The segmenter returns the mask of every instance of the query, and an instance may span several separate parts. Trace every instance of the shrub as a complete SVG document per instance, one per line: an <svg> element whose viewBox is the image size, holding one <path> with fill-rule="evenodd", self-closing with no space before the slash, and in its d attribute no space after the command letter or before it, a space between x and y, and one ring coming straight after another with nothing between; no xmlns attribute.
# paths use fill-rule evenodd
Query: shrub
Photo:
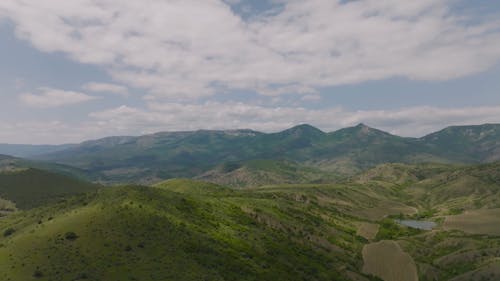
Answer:
<svg viewBox="0 0 500 281"><path fill-rule="evenodd" d="M88 275L84 272L77 275L79 276L76 277L77 281L79 279L88 279Z"/></svg>
<svg viewBox="0 0 500 281"><path fill-rule="evenodd" d="M7 228L9 229L5 230L3 236L6 237L10 236L11 235L15 232L15 229L11 228Z"/></svg>
<svg viewBox="0 0 500 281"><path fill-rule="evenodd" d="M37 278L41 278L43 277L43 273L39 270L38 269L33 273L33 277Z"/></svg>
<svg viewBox="0 0 500 281"><path fill-rule="evenodd" d="M65 235L65 239L68 240L72 241L77 239L78 237L76 233L72 232L67 232Z"/></svg>

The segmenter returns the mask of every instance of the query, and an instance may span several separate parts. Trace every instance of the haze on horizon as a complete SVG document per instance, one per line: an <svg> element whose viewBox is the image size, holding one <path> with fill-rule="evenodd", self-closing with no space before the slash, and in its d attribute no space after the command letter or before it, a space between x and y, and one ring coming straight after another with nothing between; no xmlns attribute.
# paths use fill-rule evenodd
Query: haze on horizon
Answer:
<svg viewBox="0 0 500 281"><path fill-rule="evenodd" d="M119 0L48 0L40 1L2 0L0 7L0 143L62 144L115 135L138 135L163 131L207 129L251 129L267 132L279 131L305 122L327 132L361 123L402 136L420 136L453 125L500 123L500 1L433 0L409 1L384 0L335 1L325 0L224 0L149 0L143 1Z"/></svg>

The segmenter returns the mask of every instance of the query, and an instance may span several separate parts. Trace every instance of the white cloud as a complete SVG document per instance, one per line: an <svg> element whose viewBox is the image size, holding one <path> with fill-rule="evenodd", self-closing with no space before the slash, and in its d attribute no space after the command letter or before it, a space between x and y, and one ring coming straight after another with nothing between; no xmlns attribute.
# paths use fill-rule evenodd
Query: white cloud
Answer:
<svg viewBox="0 0 500 281"><path fill-rule="evenodd" d="M189 104L175 103L151 104L145 109L134 108L129 106L122 106L90 114L90 120L74 123L69 123L61 121L24 121L10 122L0 121L0 141L14 143L63 143L74 142L114 135L139 135L164 131L179 131L203 129L233 129L248 128L268 132L273 132L282 130L298 124L309 123L325 131L332 131L345 127L363 123L402 136L421 136L441 129L450 125L459 125L491 123L496 123L500 118L500 106L449 108L433 107L429 106L404 108L395 110L352 111L338 107L312 110L299 107L285 107L277 108L233 102L209 102L201 104Z"/></svg>
<svg viewBox="0 0 500 281"><path fill-rule="evenodd" d="M126 96L128 95L128 88L121 85L106 83L91 82L84 85L83 88L86 90L99 93L108 93Z"/></svg>
<svg viewBox="0 0 500 281"><path fill-rule="evenodd" d="M313 95L306 95L301 98L302 101L311 102L317 102L321 100L322 99L321 95L315 94L311 94Z"/></svg>
<svg viewBox="0 0 500 281"><path fill-rule="evenodd" d="M83 93L50 88L44 87L38 88L39 93L35 94L31 93L25 93L20 95L19 98L21 102L31 107L46 108L57 107L76 104L93 100L98 98L96 97L90 96Z"/></svg>
<svg viewBox="0 0 500 281"><path fill-rule="evenodd" d="M397 76L420 80L447 80L483 71L495 65L500 57L500 22L492 19L488 22L472 25L468 19L450 8L454 0L362 0L358 1L308 0L283 0L283 9L253 17L247 20L234 13L226 3L220 0L177 0L173 1L153 0L74 0L70 1L50 0L39 1L1 0L0 15L14 21L18 37L28 40L38 49L48 52L63 52L79 62L101 65L118 81L134 87L141 87L150 91L150 96L183 99L190 99L211 95L222 89L237 89L254 90L264 94L302 93L306 95L318 88L388 78Z"/></svg>

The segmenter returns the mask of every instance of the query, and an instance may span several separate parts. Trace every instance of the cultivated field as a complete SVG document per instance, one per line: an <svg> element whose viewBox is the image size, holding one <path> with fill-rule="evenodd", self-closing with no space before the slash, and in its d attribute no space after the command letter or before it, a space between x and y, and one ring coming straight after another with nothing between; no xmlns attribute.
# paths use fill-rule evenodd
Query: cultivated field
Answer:
<svg viewBox="0 0 500 281"><path fill-rule="evenodd" d="M362 253L364 262L363 271L365 273L374 275L386 281L414 281L418 280L417 269L415 263L411 257L401 249L397 242L385 240L376 243L372 243L364 246Z"/></svg>
<svg viewBox="0 0 500 281"><path fill-rule="evenodd" d="M481 234L500 235L500 209L483 209L481 210L466 211L464 214L446 217L446 219L443 225L444 229L448 230L453 229L461 230L467 233L474 234Z"/></svg>

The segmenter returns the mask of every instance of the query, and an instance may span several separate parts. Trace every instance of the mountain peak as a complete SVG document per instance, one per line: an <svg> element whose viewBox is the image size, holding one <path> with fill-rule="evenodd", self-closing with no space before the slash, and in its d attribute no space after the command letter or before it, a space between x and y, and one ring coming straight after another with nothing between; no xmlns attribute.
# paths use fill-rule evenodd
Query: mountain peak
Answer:
<svg viewBox="0 0 500 281"><path fill-rule="evenodd" d="M324 132L317 128L311 125L307 124L300 124L284 131L283 132L295 133L308 134L324 134Z"/></svg>
<svg viewBox="0 0 500 281"><path fill-rule="evenodd" d="M393 136L391 134L381 130L370 127L363 123L359 123L358 125L351 127L344 128L328 134L332 135L346 137L350 137L363 138L370 136L371 137L379 136L377 137L382 137Z"/></svg>
<svg viewBox="0 0 500 281"><path fill-rule="evenodd" d="M360 123L354 127L357 131L358 133L363 134L367 134L379 132L383 132L379 130L366 125L364 123Z"/></svg>

